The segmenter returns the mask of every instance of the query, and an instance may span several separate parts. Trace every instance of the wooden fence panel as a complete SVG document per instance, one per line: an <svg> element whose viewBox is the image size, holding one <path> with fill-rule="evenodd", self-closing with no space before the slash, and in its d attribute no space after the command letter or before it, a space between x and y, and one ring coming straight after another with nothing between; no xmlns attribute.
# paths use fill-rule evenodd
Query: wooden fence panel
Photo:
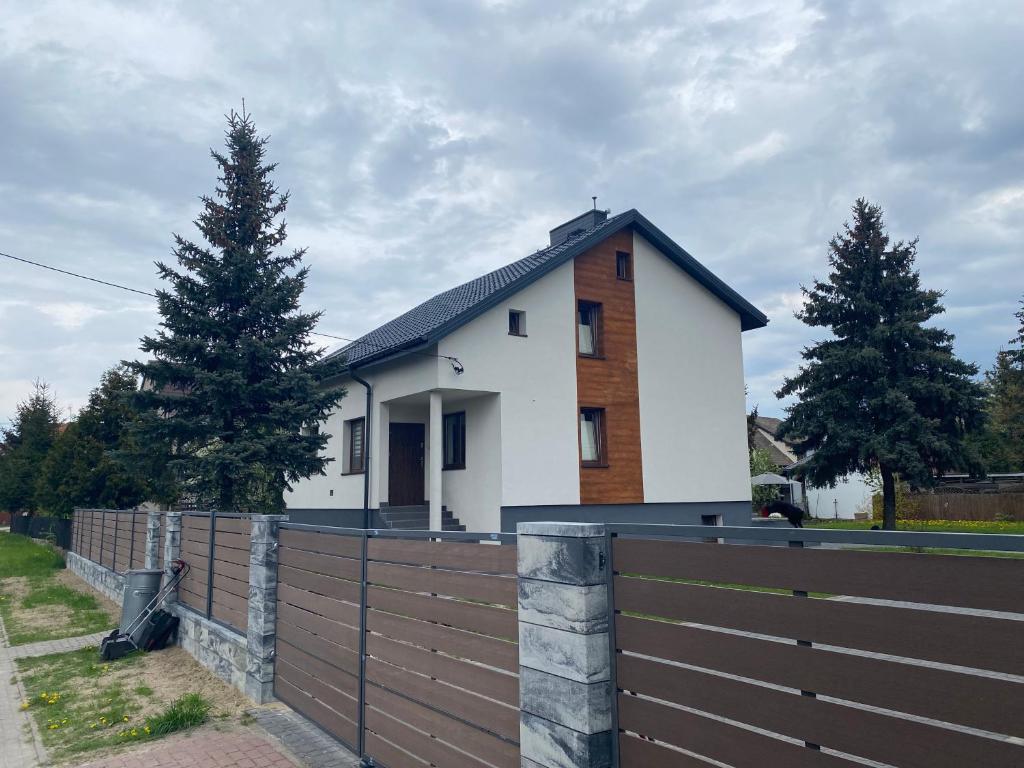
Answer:
<svg viewBox="0 0 1024 768"><path fill-rule="evenodd" d="M986 521L1008 520L1024 522L1024 491L995 493L957 493L911 494L910 499L913 519L926 520L953 520Z"/></svg>
<svg viewBox="0 0 1024 768"><path fill-rule="evenodd" d="M687 766L696 764L678 748L733 766L854 766L855 758L899 766L939 768L976 764L994 767L1024 765L1024 746L1010 739L1024 737L1024 721L1006 715L1024 710L1024 621L999 611L1024 606L1024 563L1018 559L767 547L614 537L612 557L620 762L623 768L654 764Z"/></svg>
<svg viewBox="0 0 1024 768"><path fill-rule="evenodd" d="M362 538L330 533L314 533L281 528L279 549L277 636L274 691L277 697L353 749L358 743L360 651L360 587Z"/></svg>
<svg viewBox="0 0 1024 768"><path fill-rule="evenodd" d="M479 768L489 765L507 768L519 765L518 658L516 615L515 547L488 544L387 538L368 540L366 627L366 754L387 765L424 764Z"/></svg>

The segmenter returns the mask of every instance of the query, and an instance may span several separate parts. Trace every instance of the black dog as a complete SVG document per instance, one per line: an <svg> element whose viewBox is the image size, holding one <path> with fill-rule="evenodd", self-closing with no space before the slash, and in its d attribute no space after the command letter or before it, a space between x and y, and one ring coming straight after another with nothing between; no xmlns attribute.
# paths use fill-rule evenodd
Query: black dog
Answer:
<svg viewBox="0 0 1024 768"><path fill-rule="evenodd" d="M787 518L792 526L798 528L802 528L803 510L792 504L778 499L767 504L766 508L769 514L778 513Z"/></svg>

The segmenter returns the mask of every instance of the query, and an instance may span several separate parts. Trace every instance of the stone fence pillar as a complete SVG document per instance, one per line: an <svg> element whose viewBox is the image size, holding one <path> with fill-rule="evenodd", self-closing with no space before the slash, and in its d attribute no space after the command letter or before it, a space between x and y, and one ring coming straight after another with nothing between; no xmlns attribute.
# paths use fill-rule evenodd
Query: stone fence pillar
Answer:
<svg viewBox="0 0 1024 768"><path fill-rule="evenodd" d="M145 561L144 566L146 569L153 570L159 568L159 559L160 549L163 544L160 539L160 526L161 512L157 510L149 510L147 517L146 538Z"/></svg>
<svg viewBox="0 0 1024 768"><path fill-rule="evenodd" d="M606 768L612 764L612 700L615 690L611 672L608 626L607 551L603 524L538 522L518 524L520 704L520 737L523 768Z"/></svg>
<svg viewBox="0 0 1024 768"><path fill-rule="evenodd" d="M166 512L165 519L164 558L164 571L166 580L173 578L173 562L180 558L181 540L182 512ZM169 592L165 600L167 607L177 603L177 588Z"/></svg>
<svg viewBox="0 0 1024 768"><path fill-rule="evenodd" d="M278 542L280 522L288 520L287 515L251 515L251 532L245 690L246 695L254 701L261 704L273 698L274 654L276 631Z"/></svg>

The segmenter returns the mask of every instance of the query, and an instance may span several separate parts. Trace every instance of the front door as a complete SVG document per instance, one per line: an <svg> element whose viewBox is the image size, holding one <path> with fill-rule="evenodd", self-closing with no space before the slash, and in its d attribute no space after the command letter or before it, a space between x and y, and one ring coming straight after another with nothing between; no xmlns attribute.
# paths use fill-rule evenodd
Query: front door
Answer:
<svg viewBox="0 0 1024 768"><path fill-rule="evenodd" d="M425 435L425 425L415 423L391 423L389 427L389 502L390 506L421 505L425 499L424 479Z"/></svg>

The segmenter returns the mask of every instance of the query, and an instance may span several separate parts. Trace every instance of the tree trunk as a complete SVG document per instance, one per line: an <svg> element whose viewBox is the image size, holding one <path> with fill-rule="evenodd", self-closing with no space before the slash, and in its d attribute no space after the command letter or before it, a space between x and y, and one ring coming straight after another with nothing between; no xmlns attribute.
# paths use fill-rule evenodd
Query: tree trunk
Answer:
<svg viewBox="0 0 1024 768"><path fill-rule="evenodd" d="M896 530L896 490L894 473L885 466L880 466L880 472L882 480L883 504L883 519L882 526L883 530Z"/></svg>

